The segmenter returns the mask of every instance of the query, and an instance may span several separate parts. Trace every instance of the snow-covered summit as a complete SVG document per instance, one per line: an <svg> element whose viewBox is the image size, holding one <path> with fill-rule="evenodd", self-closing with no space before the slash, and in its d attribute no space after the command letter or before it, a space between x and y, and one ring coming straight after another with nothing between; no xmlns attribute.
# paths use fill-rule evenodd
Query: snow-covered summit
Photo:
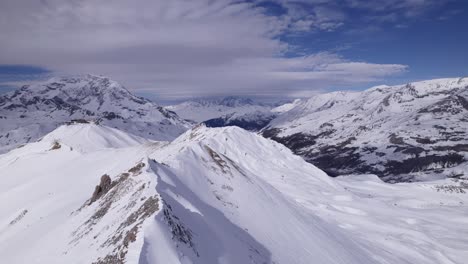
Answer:
<svg viewBox="0 0 468 264"><path fill-rule="evenodd" d="M0 102L0 107L4 109L21 111L49 109L66 110L72 115L78 112L92 116L97 116L101 113L105 112L110 114L120 115L125 118L130 116L141 110L149 110L158 106L148 100L135 96L124 87L118 83L106 77L92 75L91 74L75 77L58 77L52 78L46 81L24 86L18 90L7 94L1 97ZM161 112L161 119L164 117Z"/></svg>
<svg viewBox="0 0 468 264"><path fill-rule="evenodd" d="M34 141L64 123L74 120L94 120L111 127L118 128L136 135L155 140L172 140L189 128L190 124L183 120L175 113L148 100L135 96L120 84L105 77L90 75L76 77L54 78L47 81L25 86L18 90L6 94L0 97L0 153L27 142Z"/></svg>
<svg viewBox="0 0 468 264"><path fill-rule="evenodd" d="M149 140L123 132L117 129L92 123L88 124L67 124L59 127L42 138L40 142L50 142L53 148L55 144L59 144L56 146L65 146L83 152L90 152L102 149L132 147L151 142Z"/></svg>
<svg viewBox="0 0 468 264"><path fill-rule="evenodd" d="M119 95L131 98L138 98L130 93L125 87L105 76L87 74L74 77L54 77L42 82L30 85L25 85L20 89L27 92L22 94L23 97L29 92L33 94L37 93L42 94L48 94L52 96L64 94L78 99L82 96L88 96L93 95L98 97L106 94L117 97Z"/></svg>

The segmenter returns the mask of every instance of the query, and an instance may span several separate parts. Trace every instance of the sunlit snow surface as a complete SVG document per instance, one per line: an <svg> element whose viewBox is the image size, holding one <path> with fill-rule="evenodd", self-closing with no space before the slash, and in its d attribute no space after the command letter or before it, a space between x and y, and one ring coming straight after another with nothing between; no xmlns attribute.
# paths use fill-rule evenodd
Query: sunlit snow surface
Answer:
<svg viewBox="0 0 468 264"><path fill-rule="evenodd" d="M208 128L201 126L187 132L171 143L148 141L115 129L91 124L61 126L37 143L31 143L0 156L0 254L4 263L231 263L465 263L468 258L468 197L461 182L450 180L405 184L385 184L372 175L332 178L279 144L238 128ZM91 198L103 174L109 175L112 181L111 187L93 202Z"/></svg>

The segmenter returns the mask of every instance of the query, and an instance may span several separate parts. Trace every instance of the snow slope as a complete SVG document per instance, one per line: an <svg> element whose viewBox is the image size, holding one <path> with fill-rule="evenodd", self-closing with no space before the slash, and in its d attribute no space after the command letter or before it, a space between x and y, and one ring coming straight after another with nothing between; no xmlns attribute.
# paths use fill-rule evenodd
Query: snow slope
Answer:
<svg viewBox="0 0 468 264"><path fill-rule="evenodd" d="M171 143L152 142L103 126L92 124L73 124L59 128L36 143L31 143L0 156L0 247L0 253L5 263L214 263L463 263L467 256L468 235L466 212L468 199L465 182L448 180L421 184L402 184L390 185L370 176L331 178L280 144L236 127L210 128L199 126L183 134Z"/></svg>
<svg viewBox="0 0 468 264"><path fill-rule="evenodd" d="M0 96L0 153L5 152L22 144L34 141L55 129L62 124L76 119L93 120L100 123L123 130L136 135L155 140L172 140L189 128L190 124L180 118L174 113L145 99L136 97L121 85L105 77L90 75L76 77L64 78L53 78L44 82L23 87L16 91Z"/></svg>
<svg viewBox="0 0 468 264"><path fill-rule="evenodd" d="M263 130L263 135L282 143L307 160L333 175L371 173L376 174L386 180L393 181L424 180L450 176L450 168L466 162L468 158L468 78L453 78L424 81L395 86L379 86L360 92L336 92L318 95L309 99L294 102L293 107L276 118Z"/></svg>
<svg viewBox="0 0 468 264"><path fill-rule="evenodd" d="M100 131L95 127L86 127L80 124L78 127L70 126L60 128L37 143L31 143L0 156L0 176L2 183L0 187L1 206L0 223L0 252L3 263L119 263L121 257L127 259L128 263L137 263L143 239L136 234L141 232L143 221L153 215L158 205L154 176L147 168L144 153L140 147L118 148L114 147L137 143L134 137L118 133L123 140L111 139L104 144L99 140L95 141L95 146L89 144L94 139L98 139L106 133L111 132L111 137L114 132L111 128L104 128ZM104 175L108 175L112 181L107 188L103 183L101 193L110 188L105 195L93 202L91 198ZM57 141L61 147L54 147ZM145 164L142 169L137 164ZM108 262L98 262L107 258ZM72 133L75 138L69 138Z"/></svg>
<svg viewBox="0 0 468 264"><path fill-rule="evenodd" d="M92 124L74 124L61 126L44 137L41 141L50 142L58 142L81 152L93 152L101 149L118 148L122 148L136 146L151 142L146 139L132 135L116 129L91 123Z"/></svg>
<svg viewBox="0 0 468 264"><path fill-rule="evenodd" d="M163 200L172 208L171 213L196 235L191 240L192 246L182 244L179 249L185 257L194 263L309 263L313 259L320 263L368 263L371 259L355 242L344 235L339 228L328 224L312 214L304 211L293 201L286 197L268 183L270 177L284 180L300 178L324 190L334 191L338 188L327 175L313 166L306 163L299 157L293 156L290 151L280 145L235 127L214 129L199 127L186 133L159 151L153 153L151 157L165 164L165 169L160 170L161 177L157 188ZM162 259L150 258L149 263L156 263ZM162 254L155 245L155 256ZM198 224L189 225L192 220ZM176 257L180 252L174 252Z"/></svg>

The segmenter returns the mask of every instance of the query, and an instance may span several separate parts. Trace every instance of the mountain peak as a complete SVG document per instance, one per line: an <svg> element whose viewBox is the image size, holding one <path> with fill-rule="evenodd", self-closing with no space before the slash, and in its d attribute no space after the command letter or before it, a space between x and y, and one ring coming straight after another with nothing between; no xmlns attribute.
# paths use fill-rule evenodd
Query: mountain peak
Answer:
<svg viewBox="0 0 468 264"><path fill-rule="evenodd" d="M79 99L83 97L98 96L96 97L107 95L111 98L118 99L126 97L143 103L144 99L139 98L130 93L126 88L117 82L110 79L109 77L87 74L86 75L67 77L54 77L46 81L30 85L23 86L20 90L14 93L14 95L27 94L34 96L38 94L42 96L46 96L48 95L52 97L57 96L64 97L68 97L72 99Z"/></svg>
<svg viewBox="0 0 468 264"><path fill-rule="evenodd" d="M80 108L90 112L90 113L98 111L104 108L112 108L111 105L145 104L150 103L148 100L135 96L124 87L118 83L106 77L93 75L89 74L75 77L55 77L48 80L24 86L17 90L6 94L0 97L0 108L13 110L14 109L33 109L37 110L45 106L60 108L72 108L76 110Z"/></svg>
<svg viewBox="0 0 468 264"><path fill-rule="evenodd" d="M81 120L99 120L101 124L120 129L132 134L155 140L171 140L187 130L189 124L174 113L150 101L134 95L117 82L106 77L89 74L75 77L56 77L43 82L33 84L7 94L0 96L0 143L3 147L0 152L11 149L21 144L33 141L52 131L60 125L76 119Z"/></svg>

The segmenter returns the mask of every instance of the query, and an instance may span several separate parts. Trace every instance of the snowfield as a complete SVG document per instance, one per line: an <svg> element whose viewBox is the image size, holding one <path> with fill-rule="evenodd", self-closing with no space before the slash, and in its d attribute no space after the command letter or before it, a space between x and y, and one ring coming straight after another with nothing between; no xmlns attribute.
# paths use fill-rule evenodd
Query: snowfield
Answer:
<svg viewBox="0 0 468 264"><path fill-rule="evenodd" d="M207 264L279 263L466 263L468 248L467 183L463 180L448 179L422 183L386 184L373 175L332 178L280 144L236 127L210 128L199 126L188 131L171 142L150 141L113 128L95 124L69 124L58 128L37 142L27 144L0 156L0 254L4 263L199 263Z"/></svg>

